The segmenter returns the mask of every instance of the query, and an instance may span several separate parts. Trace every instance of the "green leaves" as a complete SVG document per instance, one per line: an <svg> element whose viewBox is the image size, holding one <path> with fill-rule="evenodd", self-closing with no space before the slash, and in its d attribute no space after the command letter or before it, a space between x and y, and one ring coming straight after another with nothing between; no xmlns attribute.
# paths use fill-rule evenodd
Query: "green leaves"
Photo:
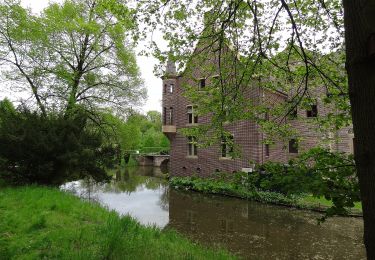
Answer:
<svg viewBox="0 0 375 260"><path fill-rule="evenodd" d="M7 110L0 114L0 177L10 183L15 184L30 184L35 183L47 185L59 185L69 180L79 179L84 177L89 176L99 181L107 179L106 168L114 164L114 152L112 148L104 143L104 136L88 127L88 114L78 109L68 118L61 114L51 114L45 117L35 112L31 112L27 109L21 110Z"/></svg>
<svg viewBox="0 0 375 260"><path fill-rule="evenodd" d="M134 43L131 35L137 28L133 18L133 12L125 5L117 1L108 0L94 1L66 0L60 3L52 3L45 8L41 14L35 15L15 2L7 2L0 4L0 61L8 65L9 70L7 74L10 80L17 81L23 89L32 92L42 111L58 102L59 108L69 110L78 104L90 110L94 107L106 107L111 106L118 110L126 109L130 105L138 105L145 97L145 91L140 75L133 49Z"/></svg>
<svg viewBox="0 0 375 260"><path fill-rule="evenodd" d="M360 201L360 197L358 180L355 169L354 159L352 155L346 155L342 153L334 153L321 148L314 148L295 159L290 161L288 165L283 165L279 163L266 163L260 167L268 174L265 182L261 182L262 188L270 190L277 190L283 193L301 194L303 193L312 194L315 198L323 197L333 202L333 206L326 212L327 217L336 214L346 214L348 208L352 208L355 202Z"/></svg>

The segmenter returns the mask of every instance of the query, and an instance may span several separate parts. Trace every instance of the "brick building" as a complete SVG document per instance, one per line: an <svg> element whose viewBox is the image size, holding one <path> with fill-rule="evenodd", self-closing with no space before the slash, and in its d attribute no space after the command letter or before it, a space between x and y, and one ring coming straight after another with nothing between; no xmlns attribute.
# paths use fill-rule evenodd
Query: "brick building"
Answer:
<svg viewBox="0 0 375 260"><path fill-rule="evenodd" d="M261 164L268 161L286 162L303 151L316 146L328 146L333 151L352 153L353 149L353 136L348 128L322 135L317 129L316 117L324 116L332 109L323 105L322 98L318 93L316 97L316 103L306 110L299 109L295 111L294 117L285 119L299 134L301 138L299 142L295 139L275 143L271 145L264 142L266 137L257 123L251 120L242 120L231 123L225 126L226 130L230 132L234 143L240 148L242 157L238 158L230 158L230 148L224 140L207 148L197 148L194 137L187 137L180 133L179 129L210 123L210 116L198 116L193 112L198 104L193 104L184 95L185 85L196 86L200 88L208 88L216 76L214 72L209 75L200 69L203 67L191 62L187 65L192 72L191 74L185 73L177 74L174 62L168 62L166 72L163 78L163 96L162 100L163 110L163 133L169 138L171 146L170 155L170 171L172 175L186 176L196 173L202 176L208 176L216 172L251 171L255 163ZM288 102L289 95L280 91L272 91L259 87L255 85L247 88L245 96L257 104L276 104L282 102ZM206 63L215 63L215 59L208 57ZM327 139L335 140L327 143Z"/></svg>

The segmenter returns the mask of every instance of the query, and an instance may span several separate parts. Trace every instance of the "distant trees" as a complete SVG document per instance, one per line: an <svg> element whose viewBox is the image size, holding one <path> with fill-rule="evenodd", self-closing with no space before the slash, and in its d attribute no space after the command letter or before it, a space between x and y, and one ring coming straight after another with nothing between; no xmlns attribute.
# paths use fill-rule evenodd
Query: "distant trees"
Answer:
<svg viewBox="0 0 375 260"><path fill-rule="evenodd" d="M161 130L161 113L157 111L150 111L145 115L133 111L127 116L126 120L123 120L110 113L103 113L104 129L108 137L106 140L114 144L120 149L121 157L122 157L127 153L135 153L136 151L147 152L160 152L169 150L169 140L164 135Z"/></svg>

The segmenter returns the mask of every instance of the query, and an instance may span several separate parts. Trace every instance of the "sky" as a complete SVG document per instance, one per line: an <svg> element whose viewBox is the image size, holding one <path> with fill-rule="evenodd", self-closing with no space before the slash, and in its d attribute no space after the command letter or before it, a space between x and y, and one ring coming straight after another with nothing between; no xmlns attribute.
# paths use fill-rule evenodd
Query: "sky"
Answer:
<svg viewBox="0 0 375 260"><path fill-rule="evenodd" d="M156 59L152 57L146 57L137 55L137 61L140 68L141 74L148 92L148 96L147 100L144 104L140 109L144 112L152 110L156 110L161 112L162 86L162 80L153 74L154 65L159 63ZM21 0L21 4L25 7L31 8L33 12L37 13L39 12L48 5L49 1L43 0ZM161 34L155 33L153 40L157 42L163 42ZM6 96L10 96L10 93L0 93L0 98ZM141 42L139 46L136 51L140 51L143 48L142 43ZM60 2L58 0L52 2Z"/></svg>

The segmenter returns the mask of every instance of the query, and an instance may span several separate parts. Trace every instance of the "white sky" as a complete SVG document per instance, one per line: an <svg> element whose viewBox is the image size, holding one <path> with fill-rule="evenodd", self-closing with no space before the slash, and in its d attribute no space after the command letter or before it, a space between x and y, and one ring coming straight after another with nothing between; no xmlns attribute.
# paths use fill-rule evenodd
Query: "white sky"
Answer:
<svg viewBox="0 0 375 260"><path fill-rule="evenodd" d="M161 112L162 86L162 79L155 77L153 73L154 65L158 63L156 59L151 57L137 56L138 66L140 67L141 73L145 83L148 93L148 97L146 103L140 108L145 112L152 110L156 110ZM33 12L37 13L47 6L50 1L42 0L20 0L23 6L31 8ZM161 35L155 34L153 40L157 42L163 42ZM10 97L11 93L0 93L0 98L7 96ZM142 43L139 44L138 51L142 50ZM56 0L52 2L58 2L62 0Z"/></svg>

